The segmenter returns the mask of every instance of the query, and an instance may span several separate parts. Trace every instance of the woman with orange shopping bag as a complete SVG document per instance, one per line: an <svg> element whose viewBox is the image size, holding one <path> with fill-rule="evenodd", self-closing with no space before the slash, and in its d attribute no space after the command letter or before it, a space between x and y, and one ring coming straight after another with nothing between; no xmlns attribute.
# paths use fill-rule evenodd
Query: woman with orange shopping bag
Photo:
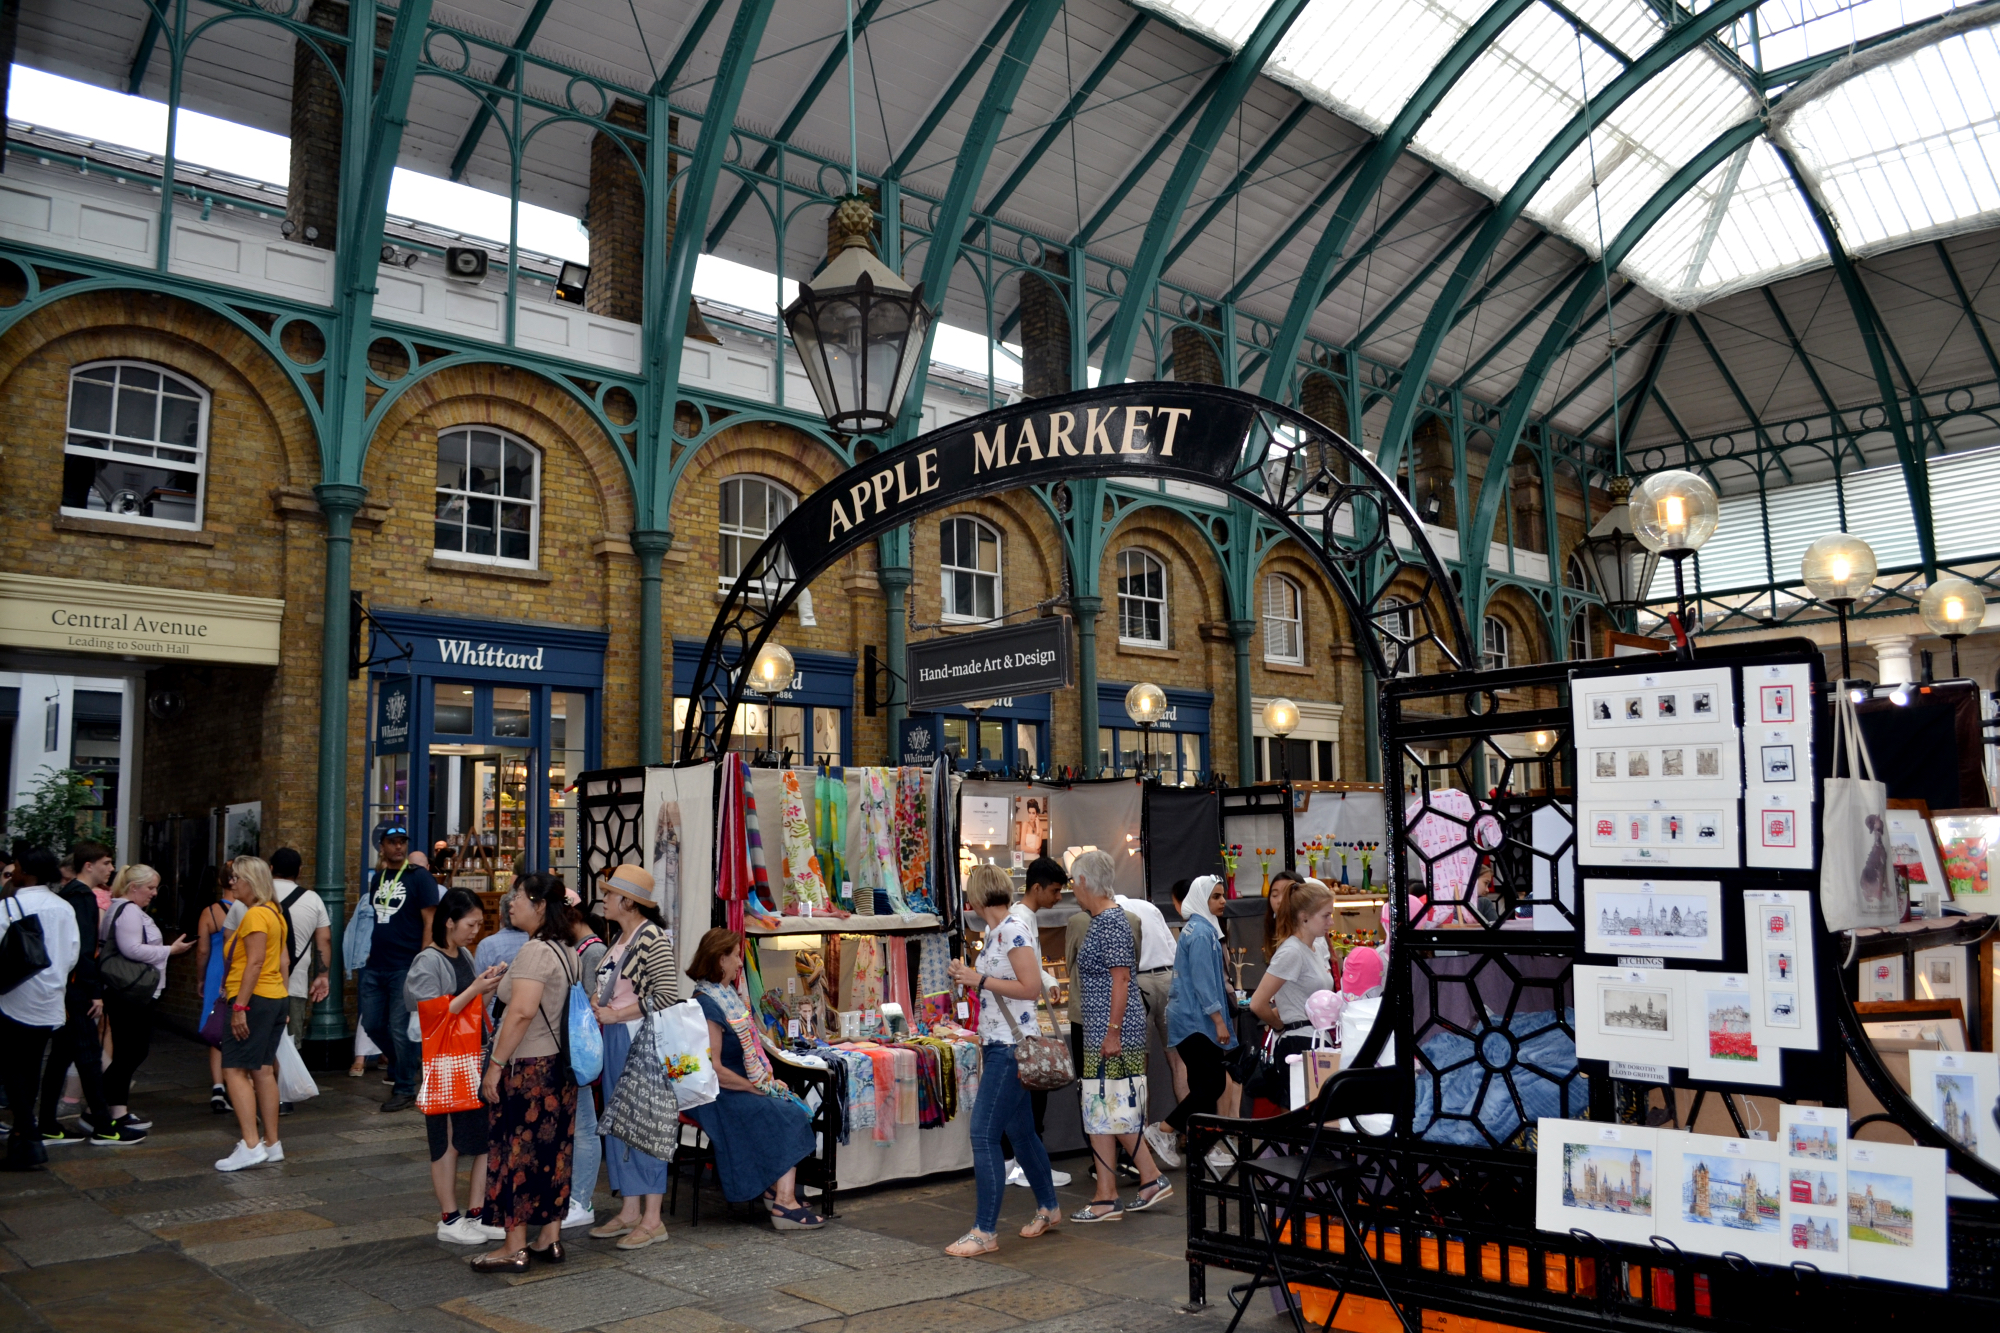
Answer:
<svg viewBox="0 0 2000 1333"><path fill-rule="evenodd" d="M452 889L444 895L432 919L432 944L413 960L405 984L405 1005L422 1034L423 1074L417 1103L426 1118L433 1184L442 1214L435 1233L442 1242L472 1245L505 1237L502 1229L481 1224L477 1213L485 1197L489 1139L487 1109L480 1096L479 1081L484 1061L485 997L494 991L507 968L499 963L475 975L471 945L477 940L484 920L480 900L466 889ZM459 1158L471 1157L470 1211L459 1211L455 1197Z"/></svg>

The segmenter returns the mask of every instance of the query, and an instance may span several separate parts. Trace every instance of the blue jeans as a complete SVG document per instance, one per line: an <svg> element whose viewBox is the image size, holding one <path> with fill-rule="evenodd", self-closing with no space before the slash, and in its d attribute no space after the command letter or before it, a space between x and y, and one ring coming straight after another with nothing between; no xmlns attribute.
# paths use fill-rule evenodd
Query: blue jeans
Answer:
<svg viewBox="0 0 2000 1333"><path fill-rule="evenodd" d="M1029 1090L1019 1080L1013 1046L1005 1043L984 1044L979 1086L972 1112L970 1131L977 1190L976 1227L989 1234L996 1232L1006 1184L1006 1161L1001 1145L1003 1132L1012 1143L1017 1162L1027 1176L1039 1208L1058 1208L1048 1154L1035 1128Z"/></svg>
<svg viewBox="0 0 2000 1333"><path fill-rule="evenodd" d="M411 1040L408 1034L409 1016L403 996L408 967L390 970L364 966L359 973L358 1007L360 1024L388 1060L393 1081L393 1096L414 1098L421 1073L422 1055L421 1042Z"/></svg>
<svg viewBox="0 0 2000 1333"><path fill-rule="evenodd" d="M580 1203L586 1207L592 1207L603 1154L604 1146L598 1130L594 1095L591 1086L579 1086L578 1092L574 1139L571 1197L573 1204Z"/></svg>

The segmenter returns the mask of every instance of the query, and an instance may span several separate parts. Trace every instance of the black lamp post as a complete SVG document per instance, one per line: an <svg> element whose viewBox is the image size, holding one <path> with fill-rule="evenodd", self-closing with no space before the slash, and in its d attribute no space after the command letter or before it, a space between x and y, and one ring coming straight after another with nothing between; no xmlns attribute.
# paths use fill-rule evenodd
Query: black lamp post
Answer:
<svg viewBox="0 0 2000 1333"><path fill-rule="evenodd" d="M1862 593L1872 586L1878 567L1872 547L1863 539L1848 533L1834 533L1815 540L1801 557L1801 577L1812 598L1834 607L1839 625L1841 656L1841 680L1851 678L1847 617L1851 608Z"/></svg>
<svg viewBox="0 0 2000 1333"><path fill-rule="evenodd" d="M1982 624L1987 601L1980 589L1969 581L1955 576L1947 576L1939 579L1926 590L1920 601L1920 613L1927 627L1949 643L1952 656L1952 678L1960 678L1959 641Z"/></svg>

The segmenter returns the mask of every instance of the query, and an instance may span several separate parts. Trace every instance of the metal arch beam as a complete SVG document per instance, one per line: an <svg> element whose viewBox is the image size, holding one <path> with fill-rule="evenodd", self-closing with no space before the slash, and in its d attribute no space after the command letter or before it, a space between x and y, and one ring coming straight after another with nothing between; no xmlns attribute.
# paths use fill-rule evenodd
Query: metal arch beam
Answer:
<svg viewBox="0 0 2000 1333"><path fill-rule="evenodd" d="M1938 240L1934 246L1964 313L1996 378L2000 380L2000 355L1996 355L1994 346L1944 243Z"/></svg>
<svg viewBox="0 0 2000 1333"><path fill-rule="evenodd" d="M1411 434L1432 367L1443 346L1464 295L1534 195L1563 162L1620 105L1714 33L1757 7L1761 0L1722 0L1671 30L1585 104L1549 142L1499 202L1431 308L1422 333L1404 369L1403 379L1382 434L1381 455L1384 471L1394 475L1404 444Z"/></svg>
<svg viewBox="0 0 2000 1333"><path fill-rule="evenodd" d="M1591 265L1587 261L1574 267L1562 276L1534 306L1512 325L1480 356L1468 365L1451 387L1454 392L1463 392L1475 377L1501 352L1510 345L1548 309Z"/></svg>
<svg viewBox="0 0 2000 1333"><path fill-rule="evenodd" d="M1188 226L1166 255L1162 268L1163 273L1173 265L1232 201L1250 185L1256 173L1297 127L1312 108L1312 102L1302 99L1298 104L1255 151L1226 186L1213 198L1195 221Z"/></svg>
<svg viewBox="0 0 2000 1333"><path fill-rule="evenodd" d="M1453 324L1460 323L1479 305L1495 293L1512 273L1550 239L1550 232L1539 230L1525 242L1517 250L1486 282L1463 303Z"/></svg>
<svg viewBox="0 0 2000 1333"><path fill-rule="evenodd" d="M174 0L145 0L147 11L146 21L131 64L126 82L126 94L132 96L141 95L151 57L165 28L162 9Z"/></svg>
<svg viewBox="0 0 2000 1333"><path fill-rule="evenodd" d="M515 52L507 57L492 80L500 89L508 88L520 71L521 55L534 39L552 4L552 0L535 0L535 4L524 20L512 45ZM448 179L456 183L460 180L487 126L498 112L492 97L481 97L480 103L453 156L448 171ZM721 0L711 0L709 11L703 17L712 17L712 12ZM704 23L698 20L697 39Z"/></svg>
<svg viewBox="0 0 2000 1333"><path fill-rule="evenodd" d="M1261 395L1274 401L1284 401L1290 387L1290 377L1312 316L1323 298L1318 296L1365 209L1386 180L1389 172L1423 123L1462 76L1496 38L1534 0L1495 0L1434 68L1375 143L1305 265L1272 348Z"/></svg>
<svg viewBox="0 0 2000 1333"><path fill-rule="evenodd" d="M1126 290L1113 317L1100 368L1100 384L1116 384L1126 380L1144 316L1151 306L1175 232L1215 148L1283 37L1305 8L1309 0L1273 0L1242 47L1229 62L1153 208L1141 244L1128 272Z"/></svg>
<svg viewBox="0 0 2000 1333"><path fill-rule="evenodd" d="M1601 261L1582 276L1527 363L1494 437L1491 458L1511 458L1542 384L1570 335L1582 322L1604 286L1608 275L1661 217L1719 163L1764 131L1763 117L1743 122L1724 132L1675 173L1642 205L1606 248ZM1504 469L1490 467L1482 480L1469 531L1462 540L1465 602L1469 620L1475 623L1485 597L1486 554L1504 489L1500 477Z"/></svg>
<svg viewBox="0 0 2000 1333"><path fill-rule="evenodd" d="M1921 449L1910 433L1885 355L1887 335L1860 275L1841 241L1837 225L1785 144L1772 142L1806 203L1819 230L1859 330L1877 384L1881 405L1894 437L1919 542L1921 562L1927 582L1936 577L1937 561L1935 533L1926 465Z"/></svg>
<svg viewBox="0 0 2000 1333"><path fill-rule="evenodd" d="M675 83L695 53L701 40L719 12L723 0L707 0L695 20L685 32L673 56L659 75L651 91L662 96L670 94Z"/></svg>
<svg viewBox="0 0 2000 1333"><path fill-rule="evenodd" d="M988 59L999 46L1003 37L1027 8L1029 0L1011 0L1008 6L958 72L906 146L894 159L882 178L886 181L899 181Z"/></svg>
<svg viewBox="0 0 2000 1333"><path fill-rule="evenodd" d="M837 34L833 48L806 84L791 109L771 136L774 140L789 143L793 135L804 122L827 84L842 67L848 52L847 33ZM744 181L708 232L705 249L713 251L719 247L732 223L758 192L755 183ZM854 13L852 31L858 38L866 29L885 0L864 0ZM758 176L767 175L778 159L780 151L773 145L764 150L751 170Z"/></svg>

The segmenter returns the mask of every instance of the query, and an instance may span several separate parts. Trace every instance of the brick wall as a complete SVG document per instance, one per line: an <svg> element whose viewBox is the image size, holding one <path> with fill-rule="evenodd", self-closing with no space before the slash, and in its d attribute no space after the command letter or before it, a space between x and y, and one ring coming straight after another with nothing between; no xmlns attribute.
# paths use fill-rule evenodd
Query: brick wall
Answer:
<svg viewBox="0 0 2000 1333"><path fill-rule="evenodd" d="M1071 324L1066 298L1071 285L1065 281L1052 281L1025 269L1018 277L1024 396L1033 398L1059 394L1071 391ZM1069 263L1067 252L1052 249L1045 255L1040 269L1059 278L1068 277Z"/></svg>
<svg viewBox="0 0 2000 1333"><path fill-rule="evenodd" d="M295 41L293 91L290 112L290 170L286 218L293 228L292 241L329 250L336 248L339 190L342 161L344 105L340 87L346 68L346 48L337 42ZM309 25L336 34L347 34L350 24L349 5L343 0L314 0L304 19ZM393 33L393 17L377 16L376 46L386 47Z"/></svg>

